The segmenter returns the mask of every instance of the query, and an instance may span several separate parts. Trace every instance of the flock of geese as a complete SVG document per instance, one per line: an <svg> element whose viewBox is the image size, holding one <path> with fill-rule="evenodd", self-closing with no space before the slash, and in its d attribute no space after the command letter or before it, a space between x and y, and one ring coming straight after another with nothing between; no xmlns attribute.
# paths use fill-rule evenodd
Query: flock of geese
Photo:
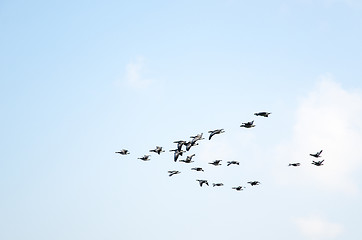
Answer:
<svg viewBox="0 0 362 240"><path fill-rule="evenodd" d="M174 152L174 162L193 163L192 159L196 154L192 154L183 159L178 160L179 157L183 155L183 153L190 151L191 147L199 145L198 141L203 140L203 132L195 136L191 136L191 141L178 140L173 142L177 144L175 149L169 150L170 152ZM210 140L214 136L225 132L224 129L215 129L217 130L208 131L209 135L208 139ZM254 120L249 122L243 123L239 126L246 128L251 128L255 127ZM148 151L151 152L159 154L166 151L161 147L156 145L156 148ZM201 188L204 184L209 186L208 180L202 179L196 179ZM268 117L271 113L269 112L259 112L253 114L256 116ZM177 170L169 170L168 173L169 177L182 173ZM129 150L125 149L115 152L116 153L122 155L126 155L130 154ZM214 160L213 162L208 163L215 166L220 166L222 161L223 160ZM150 161L150 155L144 155L144 156L137 158L143 161ZM320 158L323 150L321 150L314 154L309 155L316 158ZM246 182L252 186L260 185L260 181L250 181ZM234 165L239 165L239 161L227 161L227 166ZM324 161L312 161L312 164L316 166L322 166ZM204 169L200 167L194 167L190 170L201 172L204 172ZM219 187L224 186L224 183L212 183L212 187ZM246 187L242 186L236 186L231 188L240 191ZM300 163L289 163L288 167L289 166L297 167L300 166ZM185 150L183 150L183 146L185 146Z"/></svg>

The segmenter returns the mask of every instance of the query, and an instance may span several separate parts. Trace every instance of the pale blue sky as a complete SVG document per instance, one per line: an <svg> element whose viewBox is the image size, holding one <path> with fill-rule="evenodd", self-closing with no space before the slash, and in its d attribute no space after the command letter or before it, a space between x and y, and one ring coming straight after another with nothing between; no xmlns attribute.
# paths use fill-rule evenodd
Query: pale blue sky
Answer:
<svg viewBox="0 0 362 240"><path fill-rule="evenodd" d="M238 1L234 0L216 1L9 1L0 1L0 109L1 113L0 208L0 239L12 240L25 239L158 239L286 239L360 239L362 215L361 201L362 141L362 2L357 0ZM192 165L173 162L173 154L167 151L176 147L173 141L183 139L223 127L226 132L210 140L204 139L189 152L197 154ZM324 149L325 165L319 168L312 165L308 154ZM167 150L159 156L151 153L151 162L142 162L139 158L157 145L163 146ZM251 180L259 180L262 185L237 192L230 188ZM225 182L223 188L199 187L196 179ZM240 129L240 123L255 120L255 129ZM271 111L270 119L254 117L256 111ZM131 155L120 156L113 153L123 148L130 149ZM206 163L223 158L223 166L215 167ZM203 166L206 173L191 172L190 167ZM226 167L225 163L230 160L240 161L240 166ZM168 177L167 170L181 170L181 175ZM288 168L288 162L302 162L299 168Z"/></svg>

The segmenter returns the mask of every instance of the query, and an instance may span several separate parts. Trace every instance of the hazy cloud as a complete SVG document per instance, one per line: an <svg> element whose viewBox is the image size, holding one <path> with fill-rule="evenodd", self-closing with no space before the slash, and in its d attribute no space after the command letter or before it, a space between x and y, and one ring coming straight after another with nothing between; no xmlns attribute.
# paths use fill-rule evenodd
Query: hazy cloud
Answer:
<svg viewBox="0 0 362 240"><path fill-rule="evenodd" d="M134 61L126 65L126 74L125 78L127 83L128 84L133 87L138 88L143 88L147 87L151 84L151 80L147 79L142 76L142 72L144 67L144 58L140 57Z"/></svg>
<svg viewBox="0 0 362 240"><path fill-rule="evenodd" d="M300 162L301 165L297 171L287 171L283 173L278 172L278 179L287 184L307 184L325 189L354 193L358 191L358 187L354 180L353 176L362 164L362 129L361 125L362 119L362 95L358 92L348 91L332 80L331 75L327 75L320 78L319 82L309 95L302 100L296 112L296 120L291 138L285 143L280 145L277 151L277 157L279 161L279 165L284 165L290 162ZM312 160L317 160L309 155L323 149L322 158L317 159L320 160L325 160L323 166L318 167L311 164Z"/></svg>
<svg viewBox="0 0 362 240"><path fill-rule="evenodd" d="M308 217L295 219L295 223L300 231L304 235L309 239L321 240L322 239L333 239L340 235L343 231L343 226L339 224L335 223L332 223L318 216L312 216Z"/></svg>

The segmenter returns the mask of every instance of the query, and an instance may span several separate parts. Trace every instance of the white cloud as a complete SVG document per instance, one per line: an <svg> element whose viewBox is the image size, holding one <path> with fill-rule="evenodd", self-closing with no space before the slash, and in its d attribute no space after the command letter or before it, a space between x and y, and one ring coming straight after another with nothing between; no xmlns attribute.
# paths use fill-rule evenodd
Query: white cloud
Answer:
<svg viewBox="0 0 362 240"><path fill-rule="evenodd" d="M127 83L128 84L133 87L138 88L143 88L147 87L151 84L151 80L150 79L146 79L142 76L142 72L144 67L144 59L141 57L140 57L136 59L137 60L126 65L126 74L125 78Z"/></svg>
<svg viewBox="0 0 362 240"><path fill-rule="evenodd" d="M295 219L295 223L299 229L302 233L304 235L309 239L321 240L322 239L332 239L338 237L343 231L343 226L339 224L335 223L328 222L328 221L318 216L309 216L311 217L301 218Z"/></svg>
<svg viewBox="0 0 362 240"><path fill-rule="evenodd" d="M358 92L347 91L334 81L330 75L322 76L316 87L306 98L302 99L300 106L296 111L296 121L291 138L284 144L278 146L278 154L279 164L285 165L291 162L300 162L301 166L296 169L290 169L284 173L277 172L279 180L287 184L302 184L336 191L340 191L354 193L358 191L358 187L354 180L354 174L359 170L362 163L362 129L361 125L362 119L362 95ZM324 165L319 167L311 165L312 160L316 160L308 154L313 153L323 149L322 157L317 160L324 160Z"/></svg>

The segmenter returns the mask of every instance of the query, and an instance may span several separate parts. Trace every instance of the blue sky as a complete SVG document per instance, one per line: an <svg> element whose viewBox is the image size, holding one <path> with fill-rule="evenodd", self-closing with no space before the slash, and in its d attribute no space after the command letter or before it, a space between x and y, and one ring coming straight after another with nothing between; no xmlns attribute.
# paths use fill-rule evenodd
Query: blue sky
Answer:
<svg viewBox="0 0 362 240"><path fill-rule="evenodd" d="M359 224L362 219L361 197L362 137L362 31L362 2L357 0L229 1L71 1L1 1L0 6L0 108L1 112L0 209L0 239L189 239L359 239L362 234ZM199 142L189 153L196 153L192 165L173 162L173 155L168 150L175 148L174 140L188 140L190 136L224 127L226 133ZM142 162L139 158L157 145L163 146L167 151L159 155L151 154L151 162ZM322 150L325 166L314 167L308 154ZM199 187L195 179L225 182L222 188ZM236 192L230 188L251 180L259 180L261 185ZM255 120L256 127L252 129L239 128L241 122ZM272 111L269 119L253 116L257 111ZM130 149L131 155L120 156L113 153L123 148ZM240 160L240 166L225 167L228 160ZM222 158L223 166L215 167L207 163ZM190 167L203 166L205 173L191 172ZM167 170L180 170L181 174L168 178ZM301 162L298 168L287 167L289 162Z"/></svg>

